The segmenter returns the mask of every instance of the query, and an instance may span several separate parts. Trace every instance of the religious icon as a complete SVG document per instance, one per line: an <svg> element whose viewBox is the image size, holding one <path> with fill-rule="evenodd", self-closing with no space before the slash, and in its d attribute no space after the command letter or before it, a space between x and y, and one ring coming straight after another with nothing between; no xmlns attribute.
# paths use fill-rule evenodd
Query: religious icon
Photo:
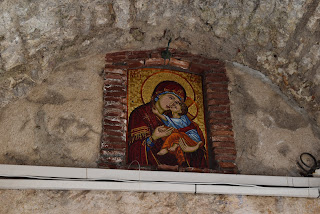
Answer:
<svg viewBox="0 0 320 214"><path fill-rule="evenodd" d="M151 165L152 166L163 165L187 167L208 168L208 161L205 125L202 86L202 81L201 76L194 74L170 70L145 68L145 69L130 70L128 77L128 141L128 150L127 159L128 163L137 162L143 166Z"/></svg>

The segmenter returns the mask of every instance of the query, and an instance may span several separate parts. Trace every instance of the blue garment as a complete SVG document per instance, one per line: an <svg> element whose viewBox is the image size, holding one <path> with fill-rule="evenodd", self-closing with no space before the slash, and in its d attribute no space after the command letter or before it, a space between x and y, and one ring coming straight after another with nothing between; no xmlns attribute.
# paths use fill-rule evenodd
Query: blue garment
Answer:
<svg viewBox="0 0 320 214"><path fill-rule="evenodd" d="M175 128L177 129L184 128L190 125L192 123L186 115L183 115L179 118L171 118L166 115L162 115L168 120L162 120L166 126ZM201 139L196 129L192 129L184 133L186 134L193 140L196 142L200 142L201 140Z"/></svg>

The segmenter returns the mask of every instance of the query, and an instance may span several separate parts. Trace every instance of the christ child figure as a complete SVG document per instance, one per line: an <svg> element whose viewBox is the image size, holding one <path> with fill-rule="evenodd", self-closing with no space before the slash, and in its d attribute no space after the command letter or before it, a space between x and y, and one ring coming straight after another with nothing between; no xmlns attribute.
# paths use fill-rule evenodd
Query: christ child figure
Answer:
<svg viewBox="0 0 320 214"><path fill-rule="evenodd" d="M200 145L203 143L195 126L190 120L187 115L188 111L187 105L183 102L176 102L169 108L172 114L172 118L164 114L160 114L155 108L152 112L162 119L163 123L168 127L172 127L175 128L171 135L166 138L163 144L161 150L156 154L160 155L164 155L169 152L174 153L176 157L179 165L185 164L185 158L183 152L193 152L199 149Z"/></svg>

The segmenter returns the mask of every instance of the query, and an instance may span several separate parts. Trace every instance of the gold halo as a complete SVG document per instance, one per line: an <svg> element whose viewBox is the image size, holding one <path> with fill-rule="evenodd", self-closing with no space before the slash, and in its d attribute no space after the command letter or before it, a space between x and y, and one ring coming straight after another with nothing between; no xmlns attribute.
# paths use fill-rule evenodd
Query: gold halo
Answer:
<svg viewBox="0 0 320 214"><path fill-rule="evenodd" d="M144 82L141 87L141 96L143 103L147 103L151 101L152 94L154 90L154 89L160 82L165 81L174 81L178 83L184 88L186 92L186 96L192 99L193 100L195 100L195 96L193 88L189 82L183 77L177 74L170 71L160 71L149 76Z"/></svg>

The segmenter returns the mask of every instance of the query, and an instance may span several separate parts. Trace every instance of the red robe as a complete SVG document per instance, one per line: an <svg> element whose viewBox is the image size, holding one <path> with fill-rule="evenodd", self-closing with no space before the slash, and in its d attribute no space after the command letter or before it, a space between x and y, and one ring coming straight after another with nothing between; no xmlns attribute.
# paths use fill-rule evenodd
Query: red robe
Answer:
<svg viewBox="0 0 320 214"><path fill-rule="evenodd" d="M156 166L160 164L164 164L173 166L178 164L175 155L168 153L162 156L156 154L160 151L164 141L163 139L159 139L155 141L153 141L154 145L149 147L149 152L148 149L148 145L147 138L151 136L156 127L164 125L161 119L155 115L152 111L152 103L147 103L135 109L130 115L128 129L128 164L135 160L138 161L141 166L151 165L152 166ZM191 153L185 153L185 157L191 167L203 168L207 168L207 162L206 157L207 155L206 150L203 146L196 151ZM197 124L193 123L196 127L199 134L205 143L203 135Z"/></svg>

